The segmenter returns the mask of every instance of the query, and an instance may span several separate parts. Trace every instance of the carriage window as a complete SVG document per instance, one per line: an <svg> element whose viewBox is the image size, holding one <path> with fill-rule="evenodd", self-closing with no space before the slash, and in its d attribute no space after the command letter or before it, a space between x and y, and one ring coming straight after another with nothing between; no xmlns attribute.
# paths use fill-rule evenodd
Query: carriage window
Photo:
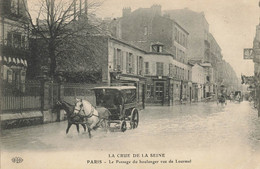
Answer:
<svg viewBox="0 0 260 169"><path fill-rule="evenodd" d="M126 105L127 103L131 103L136 102L136 90L126 90L125 93L125 101Z"/></svg>

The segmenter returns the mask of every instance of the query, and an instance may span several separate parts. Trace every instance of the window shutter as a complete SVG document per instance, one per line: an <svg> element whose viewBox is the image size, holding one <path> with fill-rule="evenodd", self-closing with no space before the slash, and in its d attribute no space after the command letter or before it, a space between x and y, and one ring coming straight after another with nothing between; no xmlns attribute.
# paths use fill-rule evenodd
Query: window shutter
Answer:
<svg viewBox="0 0 260 169"><path fill-rule="evenodd" d="M134 64L136 64L135 59L136 61L136 58L133 54L132 56L132 72L134 75L136 71L135 70L136 65Z"/></svg>
<svg viewBox="0 0 260 169"><path fill-rule="evenodd" d="M153 70L151 70L153 75L156 75L156 63L151 63L152 69Z"/></svg>
<svg viewBox="0 0 260 169"><path fill-rule="evenodd" d="M129 73L129 54L130 53L126 52L126 63L125 61L126 65L126 73Z"/></svg>
<svg viewBox="0 0 260 169"><path fill-rule="evenodd" d="M121 71L123 72L125 70L124 67L124 63L125 57L124 59L125 52L122 51L121 54Z"/></svg>
<svg viewBox="0 0 260 169"><path fill-rule="evenodd" d="M117 63L116 50L114 47L113 61L113 69L114 71L117 67L115 66L117 66L116 61Z"/></svg>

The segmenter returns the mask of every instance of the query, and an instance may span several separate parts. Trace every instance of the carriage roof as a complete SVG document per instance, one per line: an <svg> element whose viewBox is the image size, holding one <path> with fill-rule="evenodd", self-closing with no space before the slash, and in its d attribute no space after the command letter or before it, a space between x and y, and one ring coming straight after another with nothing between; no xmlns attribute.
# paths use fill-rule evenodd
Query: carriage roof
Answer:
<svg viewBox="0 0 260 169"><path fill-rule="evenodd" d="M93 90L104 89L108 89L117 90L121 91L122 90L137 89L136 88L135 86L106 86L102 87L97 87L93 88Z"/></svg>

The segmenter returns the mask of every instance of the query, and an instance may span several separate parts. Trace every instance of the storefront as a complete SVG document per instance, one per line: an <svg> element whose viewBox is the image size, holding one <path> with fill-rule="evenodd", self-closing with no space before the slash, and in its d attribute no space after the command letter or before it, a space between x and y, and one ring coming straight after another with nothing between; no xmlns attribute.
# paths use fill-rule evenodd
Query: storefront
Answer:
<svg viewBox="0 0 260 169"><path fill-rule="evenodd" d="M113 86L135 86L137 89L136 93L137 97L137 100L140 106L140 107L145 108L145 97L146 83L146 79L142 76L126 74L122 74L117 72L110 72L110 81L111 79L110 85Z"/></svg>
<svg viewBox="0 0 260 169"><path fill-rule="evenodd" d="M12 57L0 56L0 61L1 67L0 72L1 70L1 79L4 85L5 85L16 90L23 92L25 91L25 82L27 66L27 61L24 59L17 57Z"/></svg>
<svg viewBox="0 0 260 169"><path fill-rule="evenodd" d="M145 77L147 78L146 97L146 102L152 104L165 105L169 105L173 104L174 98L175 93L173 92L175 91L174 86L174 80L166 76L151 76L149 77Z"/></svg>

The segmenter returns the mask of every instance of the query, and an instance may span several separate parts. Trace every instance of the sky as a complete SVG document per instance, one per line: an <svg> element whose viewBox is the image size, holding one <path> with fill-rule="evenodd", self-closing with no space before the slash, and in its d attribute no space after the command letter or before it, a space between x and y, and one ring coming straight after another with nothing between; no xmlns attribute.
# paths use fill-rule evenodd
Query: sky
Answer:
<svg viewBox="0 0 260 169"><path fill-rule="evenodd" d="M131 7L132 11L141 8L149 8L154 4L158 4L162 6L162 10L179 9L188 8L193 11L200 12L204 11L207 20L209 24L210 33L211 32L222 49L223 59L229 63L233 68L239 77L242 74L249 75L253 75L254 67L252 60L243 60L243 48L252 48L255 35L256 27L259 23L260 9L258 6L258 0L105 0L104 2L97 12L98 17L110 17L114 18L122 16L122 11L123 7Z"/></svg>
<svg viewBox="0 0 260 169"><path fill-rule="evenodd" d="M162 11L165 10L189 8L191 10L198 12L204 11L207 20L209 24L209 29L215 38L222 50L223 59L229 63L233 68L239 77L241 74L248 75L253 75L254 67L252 60L243 60L243 48L252 48L255 35L256 27L259 23L260 9L258 6L258 0L97 0L100 1L104 1L102 5L96 10L96 15L102 18L109 17L114 18L122 16L122 9L125 7L131 7L132 11L133 11L139 8L150 8L154 4L158 4L162 6ZM35 4L36 0L28 0L29 8L35 8L31 4ZM96 1L94 0L87 0L90 1Z"/></svg>

